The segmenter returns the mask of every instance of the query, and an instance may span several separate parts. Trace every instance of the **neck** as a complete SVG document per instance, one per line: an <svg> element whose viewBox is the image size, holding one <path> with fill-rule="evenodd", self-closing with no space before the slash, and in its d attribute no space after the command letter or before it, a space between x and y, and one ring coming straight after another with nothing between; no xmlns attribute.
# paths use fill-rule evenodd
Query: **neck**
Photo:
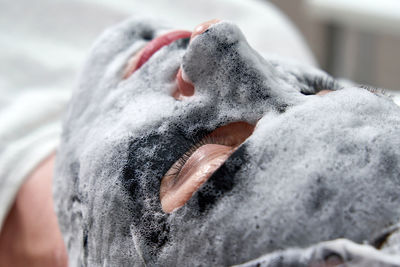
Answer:
<svg viewBox="0 0 400 267"><path fill-rule="evenodd" d="M15 201L5 221L0 233L0 266L57 266L62 267L67 266L67 254L54 209L52 194L53 169L55 160L55 153L54 153L38 165L33 172L29 175L17 194Z"/></svg>

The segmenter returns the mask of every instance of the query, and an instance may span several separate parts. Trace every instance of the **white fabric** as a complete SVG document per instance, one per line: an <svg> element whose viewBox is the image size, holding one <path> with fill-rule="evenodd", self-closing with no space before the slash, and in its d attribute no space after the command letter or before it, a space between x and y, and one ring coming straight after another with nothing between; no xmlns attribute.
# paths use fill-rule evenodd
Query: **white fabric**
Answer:
<svg viewBox="0 0 400 267"><path fill-rule="evenodd" d="M36 1L24 0L0 0L0 76L0 229L19 188L28 174L57 147L61 130L61 118L73 86L76 74L83 61L88 48L95 38L105 27L118 22L133 14L153 16L165 21L169 21L181 28L191 29L200 22L215 18L227 19L235 22L241 27L252 46L261 52L287 56L311 64L315 64L313 57L300 36L287 19L267 2L254 0L205 0L199 1L176 0L172 1L158 0L117 0L113 1L99 0L74 1L66 0L40 0Z"/></svg>
<svg viewBox="0 0 400 267"><path fill-rule="evenodd" d="M16 194L24 179L32 170L36 166L53 151L56 149L61 131L60 118L70 95L66 92L55 92L52 90L33 90L18 94L13 100L0 111L1 116L0 125L0 230L8 211L11 207Z"/></svg>

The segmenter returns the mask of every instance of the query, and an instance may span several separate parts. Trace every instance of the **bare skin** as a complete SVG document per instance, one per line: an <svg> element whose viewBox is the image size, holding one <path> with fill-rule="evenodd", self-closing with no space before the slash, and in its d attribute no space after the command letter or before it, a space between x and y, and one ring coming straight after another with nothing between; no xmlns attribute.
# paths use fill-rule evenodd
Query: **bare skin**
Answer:
<svg viewBox="0 0 400 267"><path fill-rule="evenodd" d="M55 154L54 153L43 161L28 177L25 182L21 187L17 195L14 203L4 223L3 229L0 233L0 267L11 266L39 266L44 267L48 266L63 267L67 267L67 255L66 251L54 209L52 194L52 183Z"/></svg>

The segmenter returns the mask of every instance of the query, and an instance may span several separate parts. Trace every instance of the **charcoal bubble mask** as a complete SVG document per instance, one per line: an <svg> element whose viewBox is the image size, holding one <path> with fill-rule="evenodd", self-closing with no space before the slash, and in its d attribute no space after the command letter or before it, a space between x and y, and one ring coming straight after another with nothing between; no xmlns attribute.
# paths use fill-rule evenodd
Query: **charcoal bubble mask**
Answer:
<svg viewBox="0 0 400 267"><path fill-rule="evenodd" d="M85 65L65 118L62 138L57 157L54 192L57 215L67 248L71 266L211 266L239 264L275 251L296 247L306 247L323 241L344 238L360 243L371 238L374 233L399 222L400 161L400 110L388 97L357 87L345 87L320 70L283 59L262 57L249 46L243 33L231 22L219 21L189 42L189 38L180 38L161 47L138 69L126 71L134 56L150 42L172 30L151 20L131 19L107 30L96 42ZM160 200L160 189L163 178L173 165L194 147L200 149L216 129L236 123L249 128L248 134L239 141L221 163L180 206L166 211ZM178 99L172 97L177 85L175 78L179 70L194 87L194 95ZM315 94L325 89L334 91L322 96Z"/></svg>

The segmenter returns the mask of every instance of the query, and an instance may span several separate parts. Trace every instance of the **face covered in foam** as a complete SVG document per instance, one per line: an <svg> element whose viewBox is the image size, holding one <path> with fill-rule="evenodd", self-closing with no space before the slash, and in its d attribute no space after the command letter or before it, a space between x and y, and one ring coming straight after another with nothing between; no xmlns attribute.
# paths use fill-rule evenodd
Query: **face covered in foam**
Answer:
<svg viewBox="0 0 400 267"><path fill-rule="evenodd" d="M344 238L357 242L368 240L399 221L400 161L400 109L388 98L361 88L346 88L319 70L281 60L263 58L249 46L240 30L230 22L218 22L192 40L180 39L163 47L130 76L124 79L127 61L146 43L169 30L150 21L130 20L106 31L94 45L66 115L55 175L55 198L57 213L72 265L100 265L123 266L127 265L192 266L208 266L238 264L274 251L294 247L306 247L323 241ZM183 206L169 213L163 211L160 200L161 180L175 163L209 134L219 127L242 121L256 127L251 135L235 147L215 172L198 188ZM185 78L194 84L194 95L178 100L171 96L176 89L176 74L180 66ZM335 91L323 96L314 95L323 88Z"/></svg>

